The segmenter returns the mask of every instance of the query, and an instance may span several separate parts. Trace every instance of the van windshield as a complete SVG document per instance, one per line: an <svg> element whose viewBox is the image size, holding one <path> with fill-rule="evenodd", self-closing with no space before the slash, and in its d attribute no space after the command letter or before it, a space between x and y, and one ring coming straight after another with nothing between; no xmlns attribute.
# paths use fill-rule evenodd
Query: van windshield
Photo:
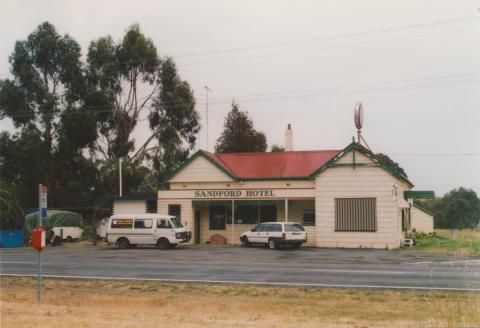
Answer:
<svg viewBox="0 0 480 328"><path fill-rule="evenodd" d="M171 220L172 223L175 228L183 228L183 226L180 221L180 219L179 221L176 217L172 217Z"/></svg>

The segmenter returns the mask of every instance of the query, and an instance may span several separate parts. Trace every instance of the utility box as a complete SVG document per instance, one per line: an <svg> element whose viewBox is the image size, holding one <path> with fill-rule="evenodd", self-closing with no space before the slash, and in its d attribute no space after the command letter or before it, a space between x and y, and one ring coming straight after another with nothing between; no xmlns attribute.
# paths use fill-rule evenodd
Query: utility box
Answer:
<svg viewBox="0 0 480 328"><path fill-rule="evenodd" d="M40 251L45 247L45 230L41 227L39 227L32 230L32 247Z"/></svg>

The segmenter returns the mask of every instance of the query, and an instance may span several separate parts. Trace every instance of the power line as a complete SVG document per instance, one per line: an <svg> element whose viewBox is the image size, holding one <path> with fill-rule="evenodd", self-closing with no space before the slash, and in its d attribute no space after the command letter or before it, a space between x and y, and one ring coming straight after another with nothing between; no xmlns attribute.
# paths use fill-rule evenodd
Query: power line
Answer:
<svg viewBox="0 0 480 328"><path fill-rule="evenodd" d="M466 21L474 21L480 19L480 16L465 16L467 17L462 17L445 20L431 22L429 23L422 23L410 25L373 30L351 33L328 36L302 40L294 40L283 42L272 43L260 45L241 47L195 53L185 54L178 54L174 57L179 58L194 57L222 53L228 53L273 47L288 46L288 45L309 43L321 41L325 41L348 38L389 32L407 30L437 26Z"/></svg>
<svg viewBox="0 0 480 328"><path fill-rule="evenodd" d="M472 73L470 74L446 75L403 80L378 82L363 84L357 84L341 86L311 89L250 94L235 96L235 99L241 99L242 103L262 102L279 100L304 99L315 97L342 95L362 92L365 93L376 93L400 90L408 90L425 88L430 86L418 86L418 83L425 82L443 82L441 86L463 84L468 84L460 79L470 79L480 77L480 73ZM69 114L83 114L87 111L95 113L109 113L115 111L115 107L109 106L88 106L75 111L69 112ZM209 105L217 105L230 103L233 97L220 97L209 99ZM33 113L29 111L18 111L9 116L28 116ZM178 103L180 101L164 102L165 105ZM204 105L207 103L196 102L197 106ZM35 113L46 113L49 111L35 111ZM475 79L472 83L479 83Z"/></svg>
<svg viewBox="0 0 480 328"><path fill-rule="evenodd" d="M382 40L363 42L350 43L344 44L311 49L289 50L291 51L274 52L266 54L261 54L239 57L200 61L180 64L177 66L182 67L203 64L210 64L227 62L260 58L271 57L277 55L285 55L292 54L313 52L337 49L346 48L374 45L407 40L427 37L461 33L480 30L479 28L470 28L472 29L467 29L443 32L435 33L431 33L420 35L416 35L405 37L393 38Z"/></svg>
<svg viewBox="0 0 480 328"><path fill-rule="evenodd" d="M390 153L390 155L399 156L418 157L463 157L468 156L466 157L476 156L480 156L480 153L451 153L439 154L441 153L435 154L429 154L401 153Z"/></svg>

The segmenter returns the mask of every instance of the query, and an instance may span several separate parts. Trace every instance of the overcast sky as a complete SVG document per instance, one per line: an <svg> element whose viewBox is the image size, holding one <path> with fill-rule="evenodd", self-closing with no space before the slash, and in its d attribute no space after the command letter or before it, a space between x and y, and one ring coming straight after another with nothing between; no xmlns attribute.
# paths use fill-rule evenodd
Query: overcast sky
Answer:
<svg viewBox="0 0 480 328"><path fill-rule="evenodd" d="M278 1L65 1L0 1L0 78L9 77L8 59L16 40L24 39L43 21L50 21L61 34L67 33L79 42L84 54L91 39L110 34L116 40L120 40L129 24L139 23L143 32L154 41L160 54L174 56L181 76L192 85L205 128L205 84L211 88L209 111L209 147L211 151L222 129L224 120L233 98L251 115L257 129L265 132L269 144L283 144L284 129L290 122L294 130L294 146L295 150L340 149L349 144L355 132L353 121L353 106L362 100L365 112L364 137L373 151L386 153L401 164L418 190L433 190L439 195L459 186L469 187L480 193L480 7L478 1L461 0L445 1ZM138 143L148 137L141 125L134 134ZM206 149L206 130L202 128L199 147ZM0 122L0 130L12 130L11 122L4 120Z"/></svg>

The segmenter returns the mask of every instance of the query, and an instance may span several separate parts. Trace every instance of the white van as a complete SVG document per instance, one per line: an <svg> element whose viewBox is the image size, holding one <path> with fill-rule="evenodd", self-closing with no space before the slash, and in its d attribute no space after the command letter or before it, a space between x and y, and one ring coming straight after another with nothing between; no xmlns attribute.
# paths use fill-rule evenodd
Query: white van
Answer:
<svg viewBox="0 0 480 328"><path fill-rule="evenodd" d="M191 238L191 232L186 230L177 218L174 216L154 214L128 214L122 215L121 214L111 216L108 222L106 230L106 238L109 243L114 243L117 247L122 249L135 247L139 244L146 245L156 245L161 249L174 248L180 243L188 242Z"/></svg>

